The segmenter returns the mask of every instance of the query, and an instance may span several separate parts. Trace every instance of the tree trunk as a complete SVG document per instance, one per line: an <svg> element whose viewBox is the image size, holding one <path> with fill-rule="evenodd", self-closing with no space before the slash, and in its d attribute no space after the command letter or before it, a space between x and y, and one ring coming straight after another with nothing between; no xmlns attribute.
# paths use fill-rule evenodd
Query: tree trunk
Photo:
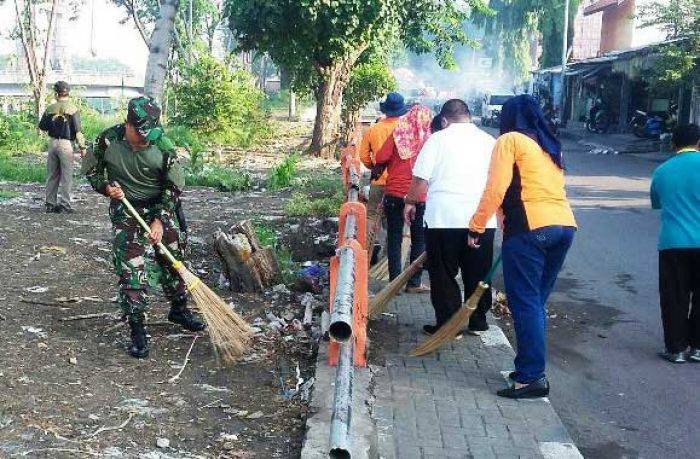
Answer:
<svg viewBox="0 0 700 459"><path fill-rule="evenodd" d="M357 48L350 52L342 59L338 60L327 66L316 67L321 81L316 91L317 111L310 150L312 154L326 158L330 158L334 156L337 145L343 93L349 81L351 72L357 60L367 48L367 44L360 44Z"/></svg>
<svg viewBox="0 0 700 459"><path fill-rule="evenodd" d="M159 16L155 23L154 31L151 36L148 61L145 75L144 90L145 94L152 97L159 102L163 100L164 85L167 74L168 64L175 24L175 19L179 4L179 0L164 0L161 4Z"/></svg>
<svg viewBox="0 0 700 459"><path fill-rule="evenodd" d="M347 111L343 113L343 122L342 141L345 146L352 145L355 139L353 137L356 131L357 126L360 118L360 111Z"/></svg>
<svg viewBox="0 0 700 459"><path fill-rule="evenodd" d="M230 288L238 292L262 292L280 279L280 268L273 249L261 247L250 221L244 221L232 227L227 234L218 229L214 236L214 247L221 260L223 274L228 279Z"/></svg>
<svg viewBox="0 0 700 459"><path fill-rule="evenodd" d="M289 95L289 100L288 117L289 121L293 121L296 120L297 116L297 112L296 93L292 90L290 88Z"/></svg>
<svg viewBox="0 0 700 459"><path fill-rule="evenodd" d="M347 84L347 76L343 79L342 68L335 67L321 74L326 79L321 82L316 93L317 109L315 122L310 150L314 155L326 158L333 158L338 140L338 127L340 119L340 112L343 92Z"/></svg>

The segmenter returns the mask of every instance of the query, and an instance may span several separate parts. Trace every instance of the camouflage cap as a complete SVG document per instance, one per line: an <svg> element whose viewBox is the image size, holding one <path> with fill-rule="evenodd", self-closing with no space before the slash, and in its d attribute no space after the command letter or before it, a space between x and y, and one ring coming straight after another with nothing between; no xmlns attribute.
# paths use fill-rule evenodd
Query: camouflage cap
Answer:
<svg viewBox="0 0 700 459"><path fill-rule="evenodd" d="M127 114L127 121L135 128L137 132L150 142L157 141L163 134L163 129L160 120L161 110L156 102L151 98L146 96L142 96L130 100L128 105Z"/></svg>

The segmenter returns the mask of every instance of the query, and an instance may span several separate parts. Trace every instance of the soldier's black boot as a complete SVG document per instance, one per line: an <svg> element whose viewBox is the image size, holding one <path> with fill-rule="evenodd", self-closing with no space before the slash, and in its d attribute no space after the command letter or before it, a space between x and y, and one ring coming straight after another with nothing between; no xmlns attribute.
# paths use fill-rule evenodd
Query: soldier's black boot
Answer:
<svg viewBox="0 0 700 459"><path fill-rule="evenodd" d="M187 308L187 298L179 298L172 301L171 308L168 317L168 321L178 324L188 331L197 332L204 330L206 327L199 317Z"/></svg>
<svg viewBox="0 0 700 459"><path fill-rule="evenodd" d="M131 329L131 337L132 343L129 349L130 355L136 358L142 359L147 357L149 353L148 341L143 320L129 320L129 324Z"/></svg>

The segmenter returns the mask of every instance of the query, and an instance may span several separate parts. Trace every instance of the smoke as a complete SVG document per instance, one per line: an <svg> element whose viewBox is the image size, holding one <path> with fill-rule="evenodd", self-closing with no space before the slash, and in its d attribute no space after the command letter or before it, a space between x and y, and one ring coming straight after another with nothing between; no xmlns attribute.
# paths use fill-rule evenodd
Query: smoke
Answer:
<svg viewBox="0 0 700 459"><path fill-rule="evenodd" d="M516 86L516 78L500 65L486 51L463 46L456 51L455 56L457 63L457 69L448 70L441 67L432 55L424 55L408 54L405 60L395 64L393 70L401 92L409 99L433 99L443 101L451 98L474 99L482 96L486 93L493 94L509 94L520 92L523 88Z"/></svg>

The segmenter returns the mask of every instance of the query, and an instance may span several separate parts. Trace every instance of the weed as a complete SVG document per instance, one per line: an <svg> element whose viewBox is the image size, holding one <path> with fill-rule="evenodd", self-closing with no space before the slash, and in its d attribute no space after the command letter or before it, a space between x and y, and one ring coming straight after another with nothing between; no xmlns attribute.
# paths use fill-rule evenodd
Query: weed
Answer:
<svg viewBox="0 0 700 459"><path fill-rule="evenodd" d="M272 248L274 251L279 264L281 274L283 283L287 285L293 284L296 280L296 274L299 267L297 263L293 260L291 252L289 248L280 244L277 233L272 228L261 222L257 222L254 226L255 231L259 241L262 246Z"/></svg>
<svg viewBox="0 0 700 459"><path fill-rule="evenodd" d="M220 191L224 191L228 192L235 191L240 191L248 189L252 186L252 180L250 175L243 171L216 165L204 165L197 168L186 168L185 183L188 186L198 186L213 187Z"/></svg>
<svg viewBox="0 0 700 459"><path fill-rule="evenodd" d="M343 192L338 192L333 195L328 197L314 198L305 193L299 192L295 192L287 202L285 206L285 212L288 216L293 217L311 216L324 217L336 216L343 201Z"/></svg>
<svg viewBox="0 0 700 459"><path fill-rule="evenodd" d="M14 191L0 190L0 201L4 200L8 200L22 195L22 193Z"/></svg>
<svg viewBox="0 0 700 459"><path fill-rule="evenodd" d="M26 158L21 159L4 155L0 153L0 179L10 181L23 183L46 182L46 166L32 159Z"/></svg>
<svg viewBox="0 0 700 459"><path fill-rule="evenodd" d="M267 187L271 190L277 190L289 187L291 184L296 172L299 159L298 155L295 153L291 153L278 165L270 169L267 178Z"/></svg>
<svg viewBox="0 0 700 459"><path fill-rule="evenodd" d="M318 194L323 194L328 196L332 196L342 191L342 183L337 174L309 174L294 178L291 183L292 187L309 193Z"/></svg>

